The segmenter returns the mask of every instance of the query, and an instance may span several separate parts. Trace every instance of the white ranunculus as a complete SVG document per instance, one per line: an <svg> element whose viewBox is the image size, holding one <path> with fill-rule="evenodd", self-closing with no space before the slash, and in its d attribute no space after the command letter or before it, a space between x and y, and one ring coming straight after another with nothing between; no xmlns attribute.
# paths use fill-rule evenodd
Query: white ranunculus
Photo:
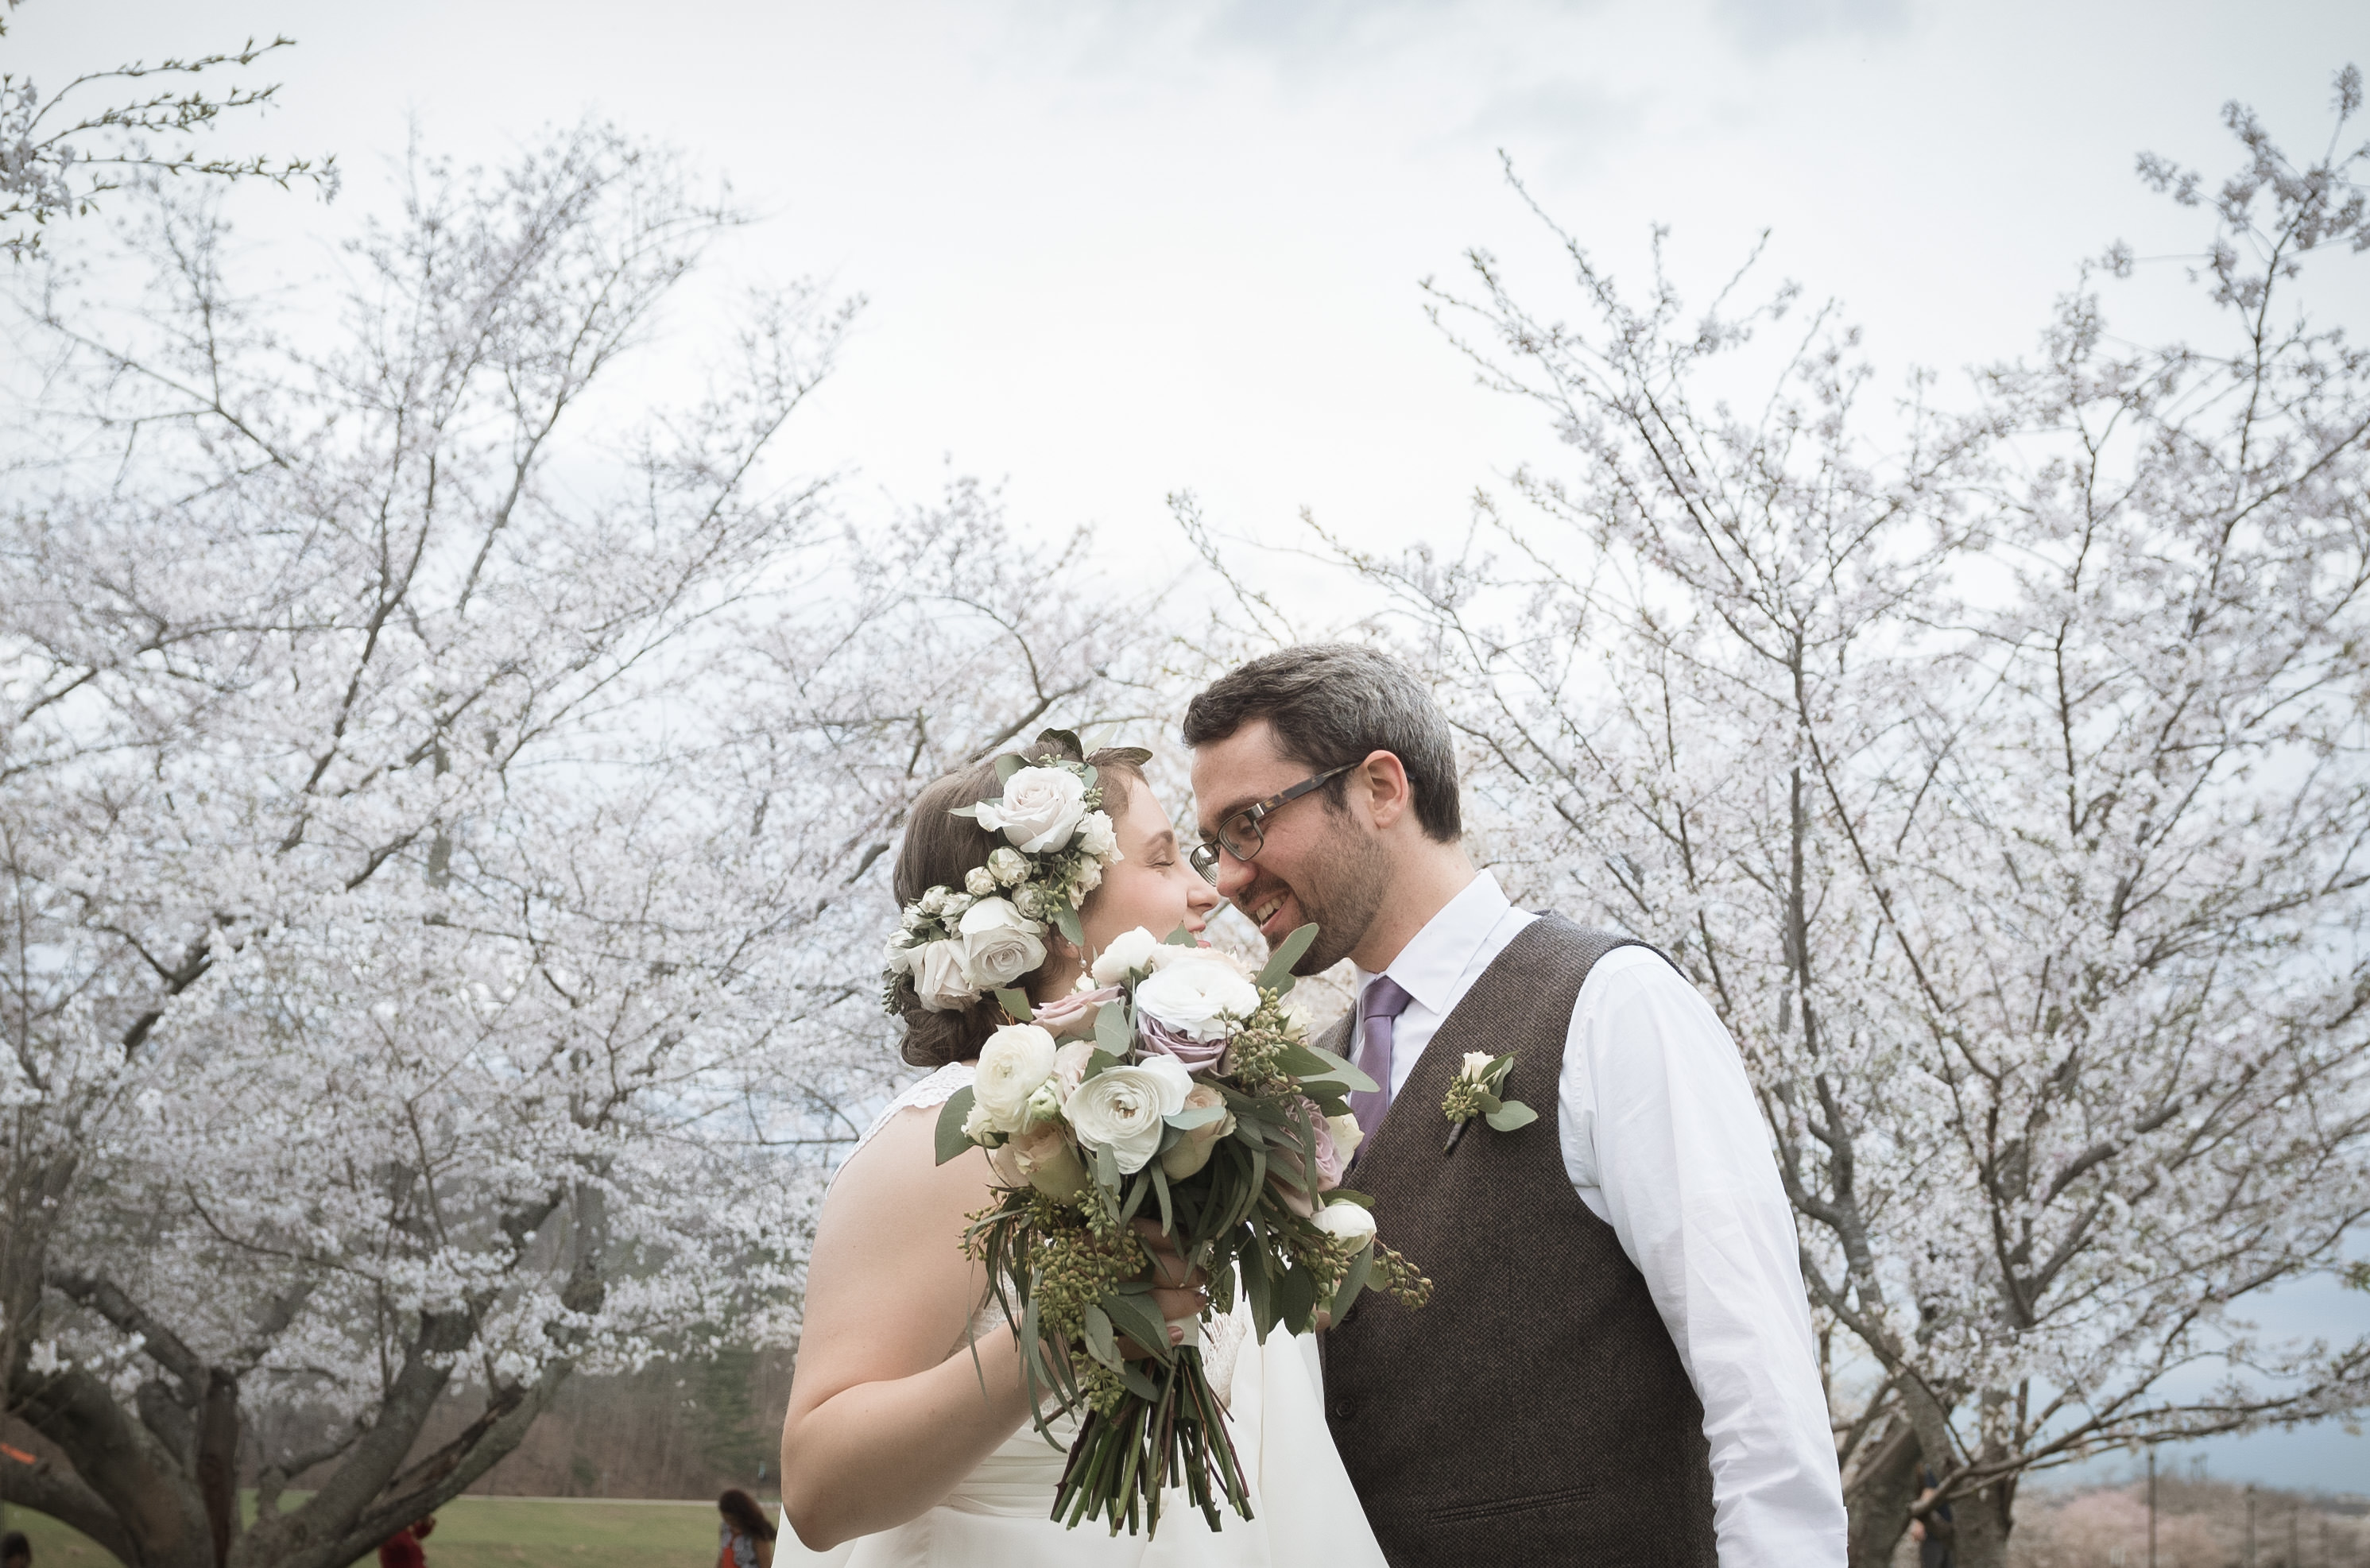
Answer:
<svg viewBox="0 0 2370 1568"><path fill-rule="evenodd" d="M968 871L965 878L966 892L976 897L984 897L993 894L997 891L998 883L993 872L985 867L976 867Z"/></svg>
<svg viewBox="0 0 2370 1568"><path fill-rule="evenodd" d="M961 945L953 940L937 940L912 951L915 955L911 971L917 997L926 1009L937 1011L955 1010L972 999L978 989L965 967Z"/></svg>
<svg viewBox="0 0 2370 1568"><path fill-rule="evenodd" d="M1110 1147L1122 1173L1139 1171L1157 1150L1165 1130L1164 1117L1181 1110L1191 1084L1179 1065L1167 1058L1175 1074L1157 1070L1150 1064L1110 1067L1085 1081L1063 1106L1064 1114L1082 1143Z"/></svg>
<svg viewBox="0 0 2370 1568"><path fill-rule="evenodd" d="M1162 1115L1172 1115L1183 1110L1195 1086L1188 1068L1176 1057L1162 1054L1149 1055L1139 1064L1140 1067L1161 1080L1163 1087Z"/></svg>
<svg viewBox="0 0 2370 1568"><path fill-rule="evenodd" d="M1062 767L1022 767L1007 778L1002 798L978 804L975 820L986 830L1003 832L1013 846L1026 854L1037 854L1058 850L1068 845L1084 813L1085 782L1076 774Z"/></svg>
<svg viewBox="0 0 2370 1568"><path fill-rule="evenodd" d="M1089 854L1110 861L1122 859L1119 851L1114 826L1109 815L1100 810L1087 814L1081 819L1078 831L1080 847Z"/></svg>
<svg viewBox="0 0 2370 1568"><path fill-rule="evenodd" d="M974 1078L975 1103L985 1109L992 1127L1006 1133L1018 1132L1027 1121L1030 1096L1053 1074L1057 1047L1052 1034L1035 1023L1006 1025L994 1031L981 1049Z"/></svg>
<svg viewBox="0 0 2370 1568"><path fill-rule="evenodd" d="M965 965L975 985L983 989L1007 986L1044 963L1047 951L1041 940L1044 925L1021 914L1012 903L999 896L977 900L962 914L958 929Z"/></svg>
<svg viewBox="0 0 2370 1568"><path fill-rule="evenodd" d="M1030 869L1028 859L1017 850L1008 846L999 846L991 852L988 860L988 868L999 883L1007 887L1015 886L1027 879Z"/></svg>
<svg viewBox="0 0 2370 1568"><path fill-rule="evenodd" d="M1160 943L1145 928L1138 927L1117 936L1096 959L1092 970L1093 978L1098 984L1106 986L1118 984L1129 971L1148 968Z"/></svg>
<svg viewBox="0 0 2370 1568"><path fill-rule="evenodd" d="M1363 1245L1373 1238L1376 1231L1376 1223L1370 1211L1357 1204L1344 1201L1329 1204L1318 1210L1313 1217L1313 1222L1318 1229L1339 1241Z"/></svg>
<svg viewBox="0 0 2370 1568"><path fill-rule="evenodd" d="M1327 1119L1331 1139L1340 1160L1346 1164L1363 1142L1364 1135L1354 1115L1345 1113Z"/></svg>
<svg viewBox="0 0 2370 1568"><path fill-rule="evenodd" d="M1203 1043L1222 1039L1225 1032L1223 1017L1247 1018L1260 1005L1257 987L1225 959L1209 950L1179 948L1179 957L1168 960L1136 989L1136 1009L1170 1030Z"/></svg>

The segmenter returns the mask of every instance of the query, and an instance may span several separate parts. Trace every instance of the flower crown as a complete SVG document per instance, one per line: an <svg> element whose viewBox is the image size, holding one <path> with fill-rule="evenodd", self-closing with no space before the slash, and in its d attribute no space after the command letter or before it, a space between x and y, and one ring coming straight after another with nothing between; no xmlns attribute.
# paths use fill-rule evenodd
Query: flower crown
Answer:
<svg viewBox="0 0 2370 1568"><path fill-rule="evenodd" d="M991 852L986 865L970 870L961 887L934 886L907 905L885 951L883 1005L892 1015L900 1014L899 982L909 974L921 1005L933 1012L961 1009L990 992L1010 986L1045 962L1044 933L1049 922L1081 950L1086 945L1077 910L1100 882L1106 866L1122 859L1097 767L1082 760L1084 748L1069 732L1047 730L1030 745L1047 748L1032 762L1023 754L996 758L1002 794L950 811L1007 839ZM1151 754L1131 749L1107 754L1115 759L1140 764Z"/></svg>

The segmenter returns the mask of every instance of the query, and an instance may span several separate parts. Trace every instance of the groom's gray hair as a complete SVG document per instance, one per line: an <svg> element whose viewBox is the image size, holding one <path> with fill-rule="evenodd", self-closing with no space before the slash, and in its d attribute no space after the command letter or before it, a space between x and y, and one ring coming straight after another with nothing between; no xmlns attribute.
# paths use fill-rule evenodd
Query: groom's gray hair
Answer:
<svg viewBox="0 0 2370 1568"><path fill-rule="evenodd" d="M1184 721L1183 739L1192 747L1225 739L1247 723L1264 718L1284 755L1319 773L1353 765L1378 749L1395 754L1407 772L1417 818L1429 838L1453 843L1461 834L1461 812L1455 751L1449 722L1427 686L1405 663L1375 650L1348 642L1295 645L1251 661L1223 676L1191 700ZM1335 778L1323 792L1337 808L1344 799L1346 780Z"/></svg>

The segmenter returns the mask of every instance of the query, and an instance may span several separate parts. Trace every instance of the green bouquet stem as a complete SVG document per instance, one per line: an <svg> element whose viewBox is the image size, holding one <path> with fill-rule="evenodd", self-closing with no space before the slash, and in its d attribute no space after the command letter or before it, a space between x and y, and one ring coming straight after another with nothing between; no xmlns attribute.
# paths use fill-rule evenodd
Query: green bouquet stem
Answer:
<svg viewBox="0 0 2370 1568"><path fill-rule="evenodd" d="M1057 1490L1051 1516L1073 1528L1087 1518L1108 1518L1110 1532L1156 1532L1164 1490L1180 1487L1214 1529L1221 1528L1220 1500L1246 1521L1254 1516L1221 1406L1210 1386L1198 1346L1184 1346L1174 1352L1169 1365L1144 1364L1157 1390L1153 1401L1130 1393L1110 1415L1090 1409L1081 1423Z"/></svg>

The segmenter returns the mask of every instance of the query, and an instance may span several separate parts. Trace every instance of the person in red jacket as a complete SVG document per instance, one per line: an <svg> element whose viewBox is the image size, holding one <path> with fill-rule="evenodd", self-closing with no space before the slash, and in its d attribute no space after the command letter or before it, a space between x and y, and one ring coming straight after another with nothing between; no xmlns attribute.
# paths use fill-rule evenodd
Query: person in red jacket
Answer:
<svg viewBox="0 0 2370 1568"><path fill-rule="evenodd" d="M378 1551L379 1568L425 1568L425 1555L421 1543L431 1532L435 1524L434 1516L429 1516L400 1530L381 1544Z"/></svg>

